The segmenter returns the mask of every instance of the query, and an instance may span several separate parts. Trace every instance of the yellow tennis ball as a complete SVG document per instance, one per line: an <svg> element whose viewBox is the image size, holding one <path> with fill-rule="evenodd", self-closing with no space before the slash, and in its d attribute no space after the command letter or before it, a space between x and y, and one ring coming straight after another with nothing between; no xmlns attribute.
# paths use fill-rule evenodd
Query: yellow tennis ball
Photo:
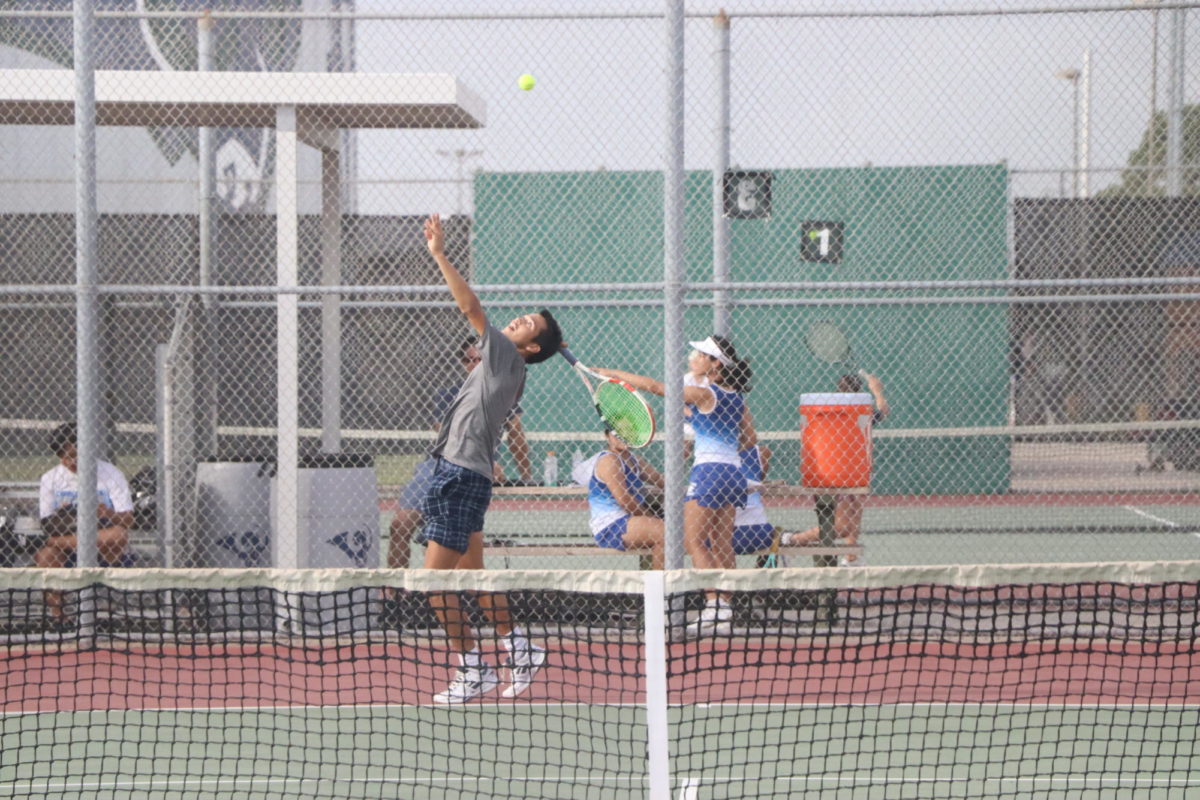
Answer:
<svg viewBox="0 0 1200 800"><path fill-rule="evenodd" d="M521 90L528 91L534 88L535 84L535 79L533 75L528 73L524 73L518 79L518 85Z"/></svg>

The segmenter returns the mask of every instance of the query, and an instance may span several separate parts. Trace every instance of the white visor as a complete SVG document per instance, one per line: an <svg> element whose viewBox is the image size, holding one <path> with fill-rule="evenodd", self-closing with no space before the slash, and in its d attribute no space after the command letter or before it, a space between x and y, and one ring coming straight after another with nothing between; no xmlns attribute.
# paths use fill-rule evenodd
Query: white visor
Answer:
<svg viewBox="0 0 1200 800"><path fill-rule="evenodd" d="M732 365L732 361L723 353L711 336L701 341L689 341L690 346L697 351L714 358L718 359L723 365L728 366Z"/></svg>

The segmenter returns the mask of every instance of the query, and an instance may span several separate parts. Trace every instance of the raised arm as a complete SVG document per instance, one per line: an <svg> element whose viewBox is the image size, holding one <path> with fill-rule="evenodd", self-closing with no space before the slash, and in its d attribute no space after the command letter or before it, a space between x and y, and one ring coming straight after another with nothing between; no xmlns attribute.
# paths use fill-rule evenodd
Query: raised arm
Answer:
<svg viewBox="0 0 1200 800"><path fill-rule="evenodd" d="M637 389L660 396L664 395L665 390L662 382L652 378L621 370L598 368L593 370L598 374L623 381Z"/></svg>
<svg viewBox="0 0 1200 800"><path fill-rule="evenodd" d="M662 382L652 378L621 370L598 368L593 370L598 374L620 380L639 390L646 391L659 396L664 396L665 390ZM695 405L704 413L708 413L715 405L716 401L714 393L706 387L683 386L683 397L685 403Z"/></svg>
<svg viewBox="0 0 1200 800"><path fill-rule="evenodd" d="M477 333L483 333L487 321L481 303L473 290L444 254L444 233L439 214L433 214L424 223L424 233L429 251L433 256L458 307Z"/></svg>

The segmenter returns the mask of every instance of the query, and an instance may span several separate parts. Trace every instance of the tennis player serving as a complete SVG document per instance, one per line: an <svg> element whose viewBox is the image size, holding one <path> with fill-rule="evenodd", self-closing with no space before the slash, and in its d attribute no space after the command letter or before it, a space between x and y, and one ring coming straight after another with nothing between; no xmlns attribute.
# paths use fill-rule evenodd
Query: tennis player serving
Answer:
<svg viewBox="0 0 1200 800"><path fill-rule="evenodd" d="M425 222L423 235L457 305L479 337L478 348L482 361L468 376L448 408L430 454L437 461L422 507L428 542L424 564L427 569L483 569L483 525L492 490L493 462L508 414L523 394L527 364L542 362L557 353L562 339L558 325L547 310L515 318L502 330L490 325L477 296L446 256L443 226L436 213ZM434 703L461 704L497 688L500 677L480 652L478 641L467 624L456 593L443 593L429 598L452 648L460 655L460 666L448 688L434 696ZM530 641L523 630L512 622L504 595L489 594L478 597L479 606L489 618L508 652L509 684L502 696L515 697L527 689L546 658L546 650Z"/></svg>

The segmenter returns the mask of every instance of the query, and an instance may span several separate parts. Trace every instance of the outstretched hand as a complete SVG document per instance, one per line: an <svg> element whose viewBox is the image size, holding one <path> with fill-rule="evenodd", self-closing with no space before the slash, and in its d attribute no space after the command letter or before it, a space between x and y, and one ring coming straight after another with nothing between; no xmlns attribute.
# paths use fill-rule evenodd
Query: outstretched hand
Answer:
<svg viewBox="0 0 1200 800"><path fill-rule="evenodd" d="M444 232L440 218L440 215L435 213L430 216L424 223L424 233L428 249L432 255L437 256L444 254L444 245L445 239Z"/></svg>

